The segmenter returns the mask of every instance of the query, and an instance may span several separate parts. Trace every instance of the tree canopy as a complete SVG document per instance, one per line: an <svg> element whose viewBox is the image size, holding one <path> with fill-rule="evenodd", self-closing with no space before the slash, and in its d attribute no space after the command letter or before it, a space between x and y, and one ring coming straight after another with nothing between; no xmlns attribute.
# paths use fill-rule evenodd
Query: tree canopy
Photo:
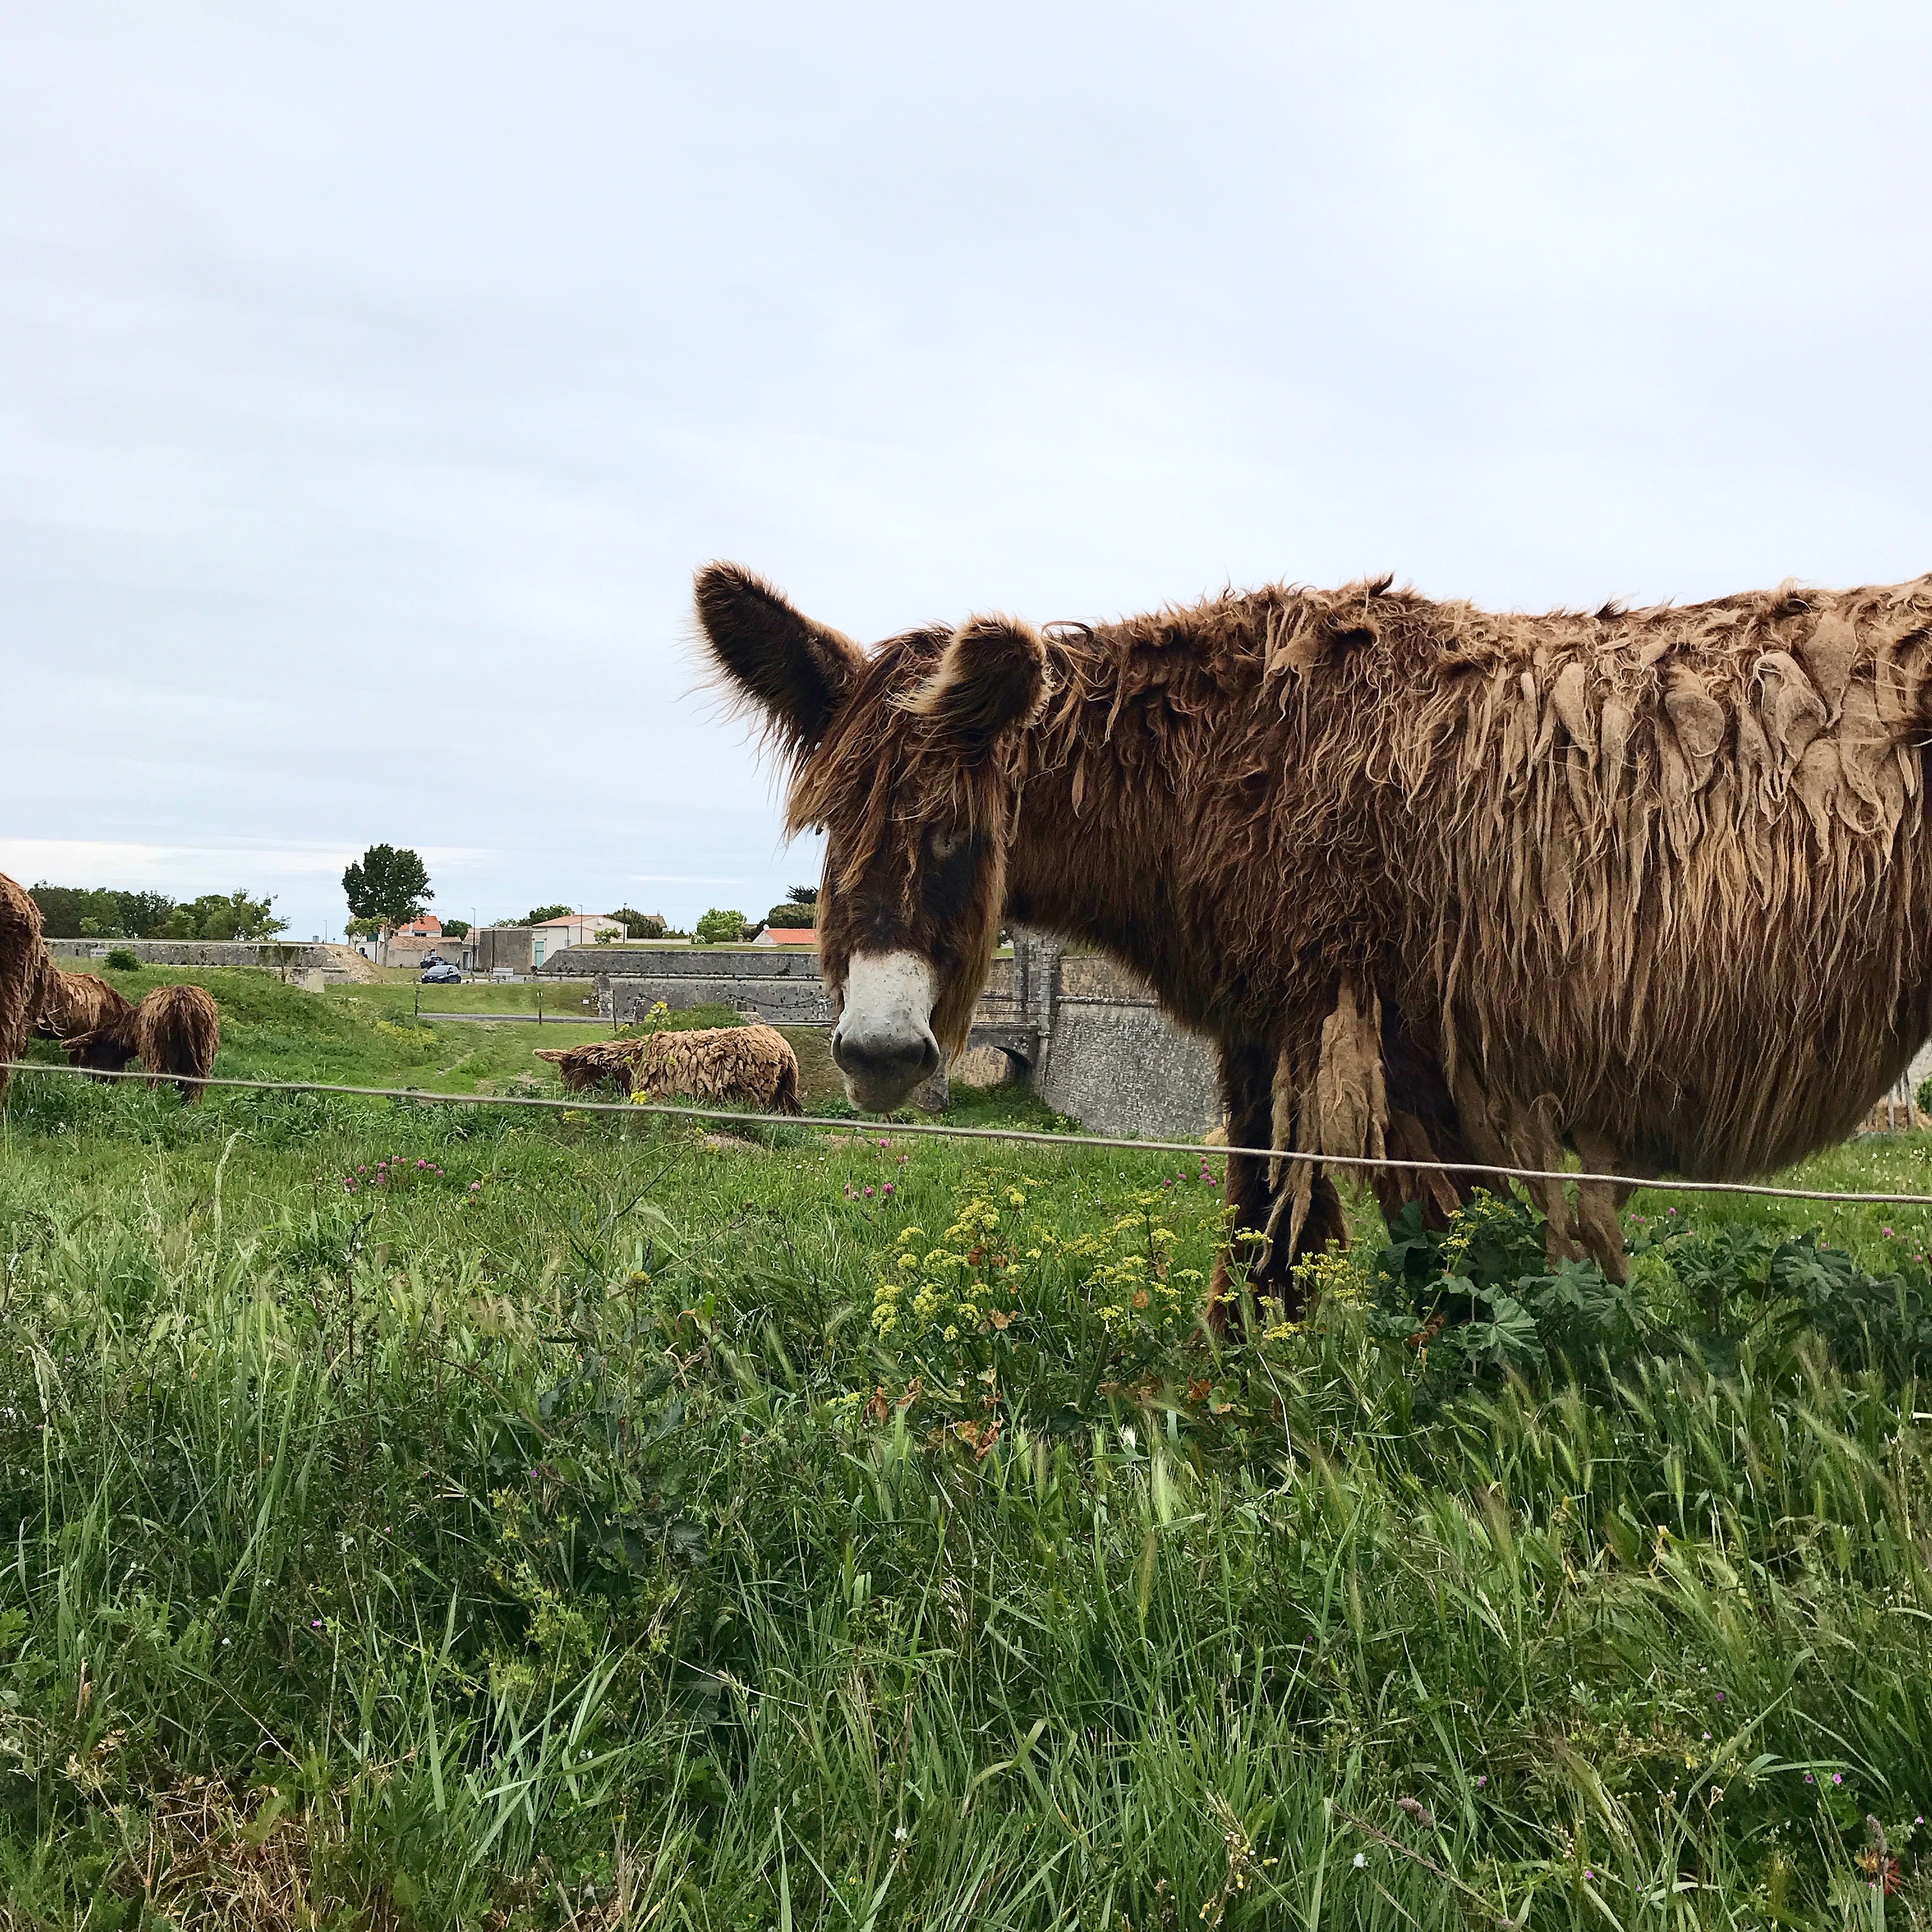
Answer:
<svg viewBox="0 0 1932 1932"><path fill-rule="evenodd" d="M272 895L256 899L243 888L228 895L207 894L174 908L158 937L215 940L268 938L286 929L287 922L273 915Z"/></svg>
<svg viewBox="0 0 1932 1932"><path fill-rule="evenodd" d="M740 940L745 935L747 922L742 913L734 909L709 908L694 928L694 936L700 944L730 943Z"/></svg>
<svg viewBox="0 0 1932 1932"><path fill-rule="evenodd" d="M352 920L393 927L406 924L421 914L427 902L435 897L424 862L416 851L382 843L367 848L360 862L352 862L343 874L343 885Z"/></svg>
<svg viewBox="0 0 1932 1932"><path fill-rule="evenodd" d="M604 916L622 923L626 937L632 939L662 938L668 930L668 922L661 914L649 914L626 905L616 909Z"/></svg>
<svg viewBox="0 0 1932 1932"><path fill-rule="evenodd" d="M286 930L287 922L272 914L272 896L256 898L244 888L228 894L206 894L184 903L158 892L54 886L41 882L32 890L48 937L57 938L166 938L220 940L266 938Z"/></svg>
<svg viewBox="0 0 1932 1932"><path fill-rule="evenodd" d="M178 904L172 897L158 892L56 886L43 881L33 886L31 894L40 912L48 938L148 938L160 935Z"/></svg>

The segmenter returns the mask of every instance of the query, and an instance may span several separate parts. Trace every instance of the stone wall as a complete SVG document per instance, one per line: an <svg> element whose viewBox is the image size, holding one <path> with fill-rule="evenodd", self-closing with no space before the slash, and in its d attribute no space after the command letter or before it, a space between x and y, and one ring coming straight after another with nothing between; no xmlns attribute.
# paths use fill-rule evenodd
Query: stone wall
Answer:
<svg viewBox="0 0 1932 1932"><path fill-rule="evenodd" d="M1022 935L1011 956L996 958L976 1014L970 1047L1006 1054L1016 1076L1033 1086L1049 1104L1094 1131L1162 1139L1196 1140L1222 1120L1214 1052L1206 1042L1171 1023L1147 988L1107 959L1066 952L1055 942ZM541 976L591 978L602 1015L619 1023L634 1019L660 1000L674 1010L714 1003L775 1024L830 1028L836 1018L832 999L819 974L816 951L607 946L571 949L546 962Z"/></svg>
<svg viewBox="0 0 1932 1932"><path fill-rule="evenodd" d="M504 968L520 976L532 974L534 954L534 932L529 927L482 927L472 934L468 946L472 971L486 978L494 970Z"/></svg>
<svg viewBox="0 0 1932 1932"><path fill-rule="evenodd" d="M711 948L610 946L571 948L546 961L541 977L591 977L596 988L599 1012L620 1022L634 1020L660 1000L675 1011L705 1004L719 1004L776 1024L830 1027L836 1017L830 998L820 977L816 952L814 949L742 950Z"/></svg>
<svg viewBox="0 0 1932 1932"><path fill-rule="evenodd" d="M200 968L229 967L262 967L294 972L344 967L344 954L354 957L352 949L325 944L241 941L219 942L171 940L61 938L46 941L50 952L57 959L86 961L112 949L130 951L145 963Z"/></svg>
<svg viewBox="0 0 1932 1932"><path fill-rule="evenodd" d="M1172 1023L1146 986L1108 959L1042 947L1040 995L1048 1019L1032 1083L1049 1104L1095 1131L1164 1140L1197 1140L1223 1120L1215 1054L1208 1042Z"/></svg>

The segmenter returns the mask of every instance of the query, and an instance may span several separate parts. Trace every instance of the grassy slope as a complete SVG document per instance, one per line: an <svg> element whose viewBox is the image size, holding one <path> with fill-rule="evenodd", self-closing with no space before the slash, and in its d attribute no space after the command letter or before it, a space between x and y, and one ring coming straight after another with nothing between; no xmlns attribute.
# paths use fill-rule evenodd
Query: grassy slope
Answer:
<svg viewBox="0 0 1932 1932"><path fill-rule="evenodd" d="M184 1112L171 1096L21 1078L0 1145L0 1926L136 1924L398 1924L1388 1925L1878 1923L1860 1854L1870 1812L1904 1861L1892 1923L1925 1923L1922 1815L1932 1788L1932 1586L1926 1576L1927 1391L1768 1330L1716 1362L1672 1329L1684 1312L1666 1266L1648 1271L1657 1324L1644 1346L1576 1381L1436 1388L1414 1350L1378 1344L1345 1293L1309 1328L1216 1355L1186 1318L1218 1226L1213 1171L1192 1161L825 1137L761 1124L722 1150L664 1122L519 1119L388 1103L227 1095ZM531 1026L382 1031L382 988L309 997L246 974L214 975L225 1025L224 1070L452 1088L527 1072ZM1927 1144L1910 1138L1825 1156L1826 1184L1924 1185ZM1923 1220L1856 1209L1838 1225L1870 1262L1922 1250ZM1774 1210L1732 1202L1691 1216L1749 1225ZM1006 1324L952 1320L964 1293ZM906 1271L903 1251L959 1257Z"/></svg>
<svg viewBox="0 0 1932 1932"><path fill-rule="evenodd" d="M319 995L286 984L268 971L150 968L106 976L131 1000L164 982L193 982L209 988L221 1012L221 1050L215 1071L224 1076L318 1081L350 1084L423 1087L463 1093L508 1090L512 1082L532 1092L561 1093L550 1066L535 1058L534 1048L569 1046L604 1036L593 1027L541 1025L536 1019L537 987L476 985L420 989L422 1006L430 1010L502 1012L502 1023L423 1021L414 1012L419 989L413 982L336 986ZM671 1016L678 1028L734 1024L736 1016L728 1008L698 1006ZM584 994L568 986L542 988L546 1013L582 1014ZM52 1043L40 1042L32 1057L56 1063L61 1058Z"/></svg>

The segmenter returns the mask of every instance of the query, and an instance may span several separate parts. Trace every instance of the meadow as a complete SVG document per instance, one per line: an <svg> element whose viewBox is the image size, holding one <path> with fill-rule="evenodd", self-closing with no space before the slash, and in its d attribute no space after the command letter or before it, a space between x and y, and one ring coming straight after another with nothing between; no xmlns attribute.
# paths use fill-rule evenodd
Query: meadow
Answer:
<svg viewBox="0 0 1932 1932"><path fill-rule="evenodd" d="M190 1110L171 1094L19 1074L0 1138L0 1928L507 1928L1922 1926L1932 1924L1932 1286L1924 1210L1640 1195L1630 1286L1546 1262L1526 1208L1482 1201L1444 1238L1357 1208L1352 1250L1314 1264L1315 1312L1296 1325L1265 1307L1225 1344L1196 1318L1222 1219L1215 1158L934 1141L857 1120L841 1131L224 1091ZM168 974L208 983L224 1008L223 1073L483 1092L551 1090L529 1049L591 1030L416 1022L409 986L298 992L260 973ZM1802 1170L1810 1184L1932 1191L1932 1137L1903 1136L1835 1150ZM961 1118L1053 1125L1024 1096L962 1099Z"/></svg>

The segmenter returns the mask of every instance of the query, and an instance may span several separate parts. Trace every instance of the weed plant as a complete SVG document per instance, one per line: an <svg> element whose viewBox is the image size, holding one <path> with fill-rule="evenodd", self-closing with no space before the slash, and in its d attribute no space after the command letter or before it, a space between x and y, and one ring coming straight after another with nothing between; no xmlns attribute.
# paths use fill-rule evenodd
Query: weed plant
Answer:
<svg viewBox="0 0 1932 1932"><path fill-rule="evenodd" d="M1360 1214L1355 1247L1310 1264L1313 1311L1295 1325L1264 1306L1226 1344L1196 1319L1224 1220L1217 1162L765 1126L720 1136L651 1118L506 1118L484 1110L236 1094L185 1110L171 1094L20 1076L0 1134L0 1924L12 1927L1275 1927L1926 1925L1932 1756L1931 1416L1923 1222L1860 1217L1826 1238L1802 1218L1636 1200L1630 1284L1549 1262L1526 1208L1482 1199L1445 1234ZM1830 1157L1834 1178L1887 1175L1924 1157L1912 1140Z"/></svg>

